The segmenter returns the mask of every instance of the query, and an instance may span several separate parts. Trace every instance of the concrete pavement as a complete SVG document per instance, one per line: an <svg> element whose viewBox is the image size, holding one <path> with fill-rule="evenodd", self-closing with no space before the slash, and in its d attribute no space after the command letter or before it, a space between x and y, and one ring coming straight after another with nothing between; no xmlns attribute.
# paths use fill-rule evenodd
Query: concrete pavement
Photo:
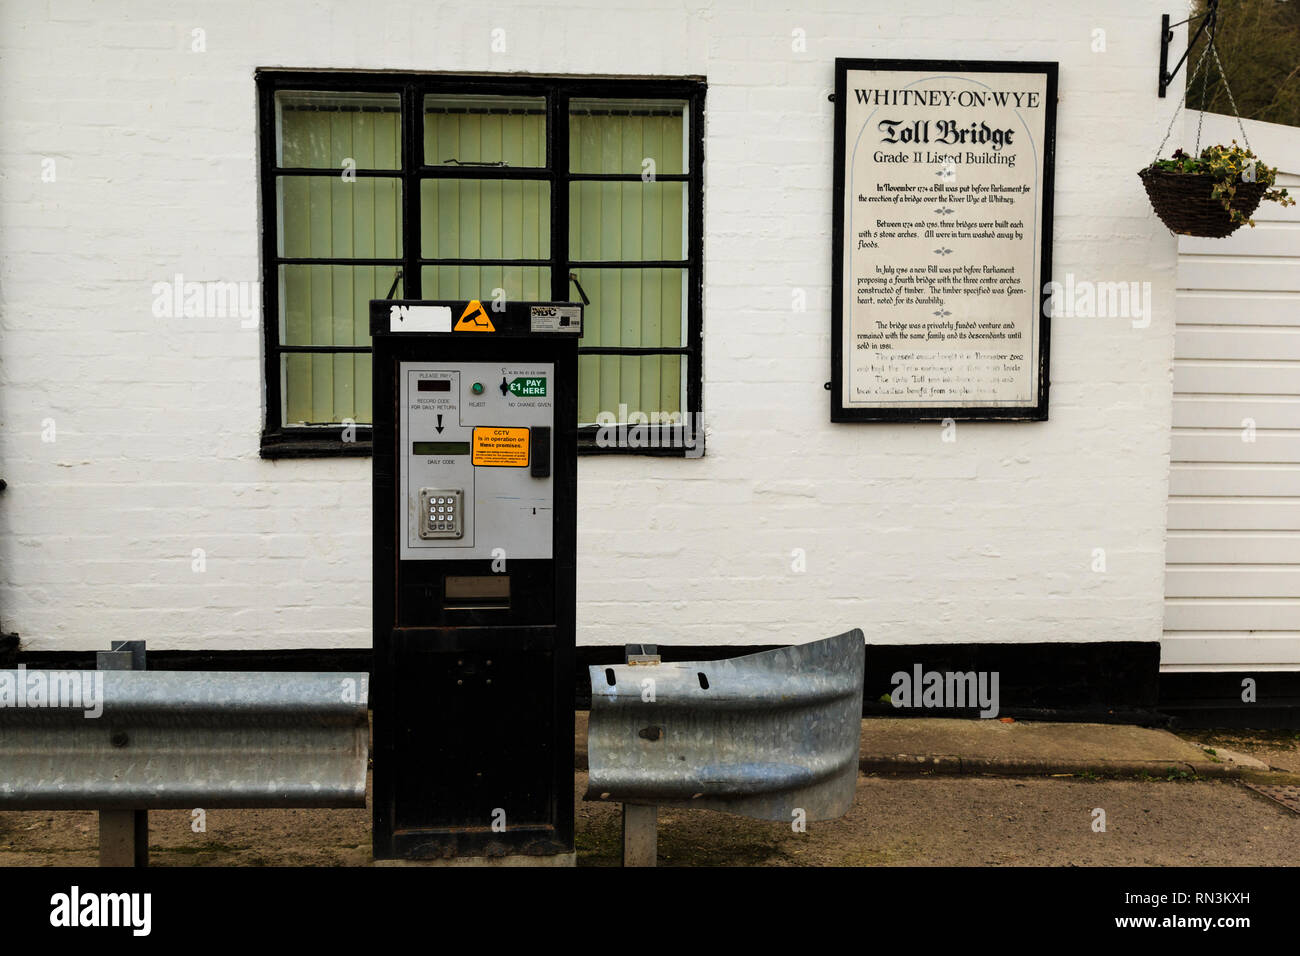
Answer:
<svg viewBox="0 0 1300 956"><path fill-rule="evenodd" d="M1016 775L1070 774L1115 777L1159 777L1191 775L1202 778L1266 778L1278 782L1296 782L1300 776L1243 754L1218 747L1206 748L1166 730L1119 724L1065 723L988 719L906 718L863 718L859 769L864 773L902 774L931 773L962 773ZM586 770L587 712L578 712L575 730L575 758L579 770Z"/></svg>

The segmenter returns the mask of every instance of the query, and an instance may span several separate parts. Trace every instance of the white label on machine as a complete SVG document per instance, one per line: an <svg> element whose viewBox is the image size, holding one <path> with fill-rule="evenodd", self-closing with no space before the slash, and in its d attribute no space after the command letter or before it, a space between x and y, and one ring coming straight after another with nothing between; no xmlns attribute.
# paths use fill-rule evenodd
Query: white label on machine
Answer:
<svg viewBox="0 0 1300 956"><path fill-rule="evenodd" d="M582 310L576 306L532 306L530 312L531 332L567 332L582 335Z"/></svg>
<svg viewBox="0 0 1300 956"><path fill-rule="evenodd" d="M451 308L444 306L419 306L394 304L390 308L390 331L441 332L451 332Z"/></svg>

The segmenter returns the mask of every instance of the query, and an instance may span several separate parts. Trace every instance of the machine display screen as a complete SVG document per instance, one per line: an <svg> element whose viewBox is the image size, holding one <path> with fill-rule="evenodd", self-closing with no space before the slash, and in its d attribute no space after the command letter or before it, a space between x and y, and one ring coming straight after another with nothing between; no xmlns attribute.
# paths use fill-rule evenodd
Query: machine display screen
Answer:
<svg viewBox="0 0 1300 956"><path fill-rule="evenodd" d="M448 379L427 379L418 381L417 386L417 390L421 392L431 391L434 392L446 392L451 390L451 381Z"/></svg>
<svg viewBox="0 0 1300 956"><path fill-rule="evenodd" d="M418 441L412 443L412 454L416 456L461 455L470 455L470 443L461 441L439 442Z"/></svg>

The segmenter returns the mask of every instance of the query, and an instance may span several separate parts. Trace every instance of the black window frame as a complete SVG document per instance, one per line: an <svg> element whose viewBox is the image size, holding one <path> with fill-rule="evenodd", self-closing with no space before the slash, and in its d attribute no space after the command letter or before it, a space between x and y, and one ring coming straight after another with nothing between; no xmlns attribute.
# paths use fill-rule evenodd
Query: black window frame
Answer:
<svg viewBox="0 0 1300 956"><path fill-rule="evenodd" d="M287 425L281 420L281 353L370 353L369 346L284 346L279 340L279 267L284 264L348 264L350 259L289 257L279 255L276 187L279 176L340 176L341 170L282 167L277 164L275 94L282 91L345 93L398 93L401 113L401 162L398 170L357 169L355 175L393 178L401 182L402 250L398 259L365 260L362 264L393 265L402 269L402 298L420 299L423 267L450 265L464 260L421 256L420 182L427 179L525 179L550 183L550 261L530 262L551 269L551 298L566 302L572 297L569 272L576 269L615 268L683 268L687 271L686 332L682 347L579 347L580 355L681 354L687 362L683 424L646 424L635 442L599 441L600 426L579 427L578 454L631 454L691 457L702 455L703 149L704 102L707 86L704 77L573 76L528 74L422 73L259 69L255 73L258 104L265 416L260 453L266 459L371 455L371 425ZM571 98L677 99L686 101L688 116L688 167L683 174L656 174L656 180L686 183L687 253L685 260L592 262L569 259L569 183L581 181L641 181L641 173L574 173L569 170L568 106ZM547 167L425 166L422 112L425 94L479 94L545 97L547 114ZM510 265L516 260L482 259L475 264Z"/></svg>

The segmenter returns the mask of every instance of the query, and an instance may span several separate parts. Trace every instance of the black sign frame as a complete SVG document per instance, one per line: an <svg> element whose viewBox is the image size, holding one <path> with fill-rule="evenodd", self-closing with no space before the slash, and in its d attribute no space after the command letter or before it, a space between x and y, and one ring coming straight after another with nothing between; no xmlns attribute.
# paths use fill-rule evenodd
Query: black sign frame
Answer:
<svg viewBox="0 0 1300 956"><path fill-rule="evenodd" d="M1056 114L1059 63L1051 61L1001 61L851 58L836 58L834 100L834 187L833 191L830 420L837 423L866 422L977 421L1047 421L1050 375L1050 319L1047 306L1052 296L1044 289L1051 280ZM1040 163L1042 212L1039 257L1039 329L1038 378L1035 403L1015 406L974 406L869 408L843 406L844 297L844 215L847 85L847 73L860 70L883 71L943 71L957 73L1019 73L1045 75L1043 138Z"/></svg>

